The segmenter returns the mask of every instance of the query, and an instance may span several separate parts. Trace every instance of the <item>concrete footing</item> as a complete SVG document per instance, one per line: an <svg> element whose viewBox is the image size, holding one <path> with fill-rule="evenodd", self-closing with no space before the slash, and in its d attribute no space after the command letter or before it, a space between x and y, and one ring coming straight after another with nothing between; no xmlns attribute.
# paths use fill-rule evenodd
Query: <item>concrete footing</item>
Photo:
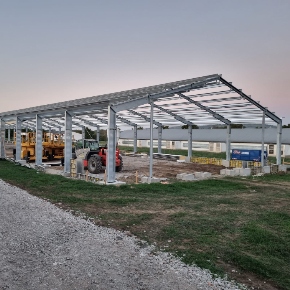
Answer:
<svg viewBox="0 0 290 290"><path fill-rule="evenodd" d="M220 170L220 175L231 176L248 176L255 175L259 174L260 175L273 173L271 167L269 166L264 166L263 168L261 167L246 168L242 168L224 169ZM287 166L283 165L279 165L278 171L286 172L287 170ZM276 173L278 172L273 172Z"/></svg>
<svg viewBox="0 0 290 290"><path fill-rule="evenodd" d="M230 167L230 161L226 160L222 160L222 165L225 167Z"/></svg>
<svg viewBox="0 0 290 290"><path fill-rule="evenodd" d="M153 177L151 178L146 176L142 176L144 177L141 177L141 183L158 183L162 181L160 180L162 179Z"/></svg>
<svg viewBox="0 0 290 290"><path fill-rule="evenodd" d="M279 165L278 170L283 172L287 172L287 166L282 164L283 165Z"/></svg>
<svg viewBox="0 0 290 290"><path fill-rule="evenodd" d="M212 177L210 172L194 172L193 174L191 173L185 173L177 174L176 177L177 179L187 181L191 181L200 179L204 179Z"/></svg>

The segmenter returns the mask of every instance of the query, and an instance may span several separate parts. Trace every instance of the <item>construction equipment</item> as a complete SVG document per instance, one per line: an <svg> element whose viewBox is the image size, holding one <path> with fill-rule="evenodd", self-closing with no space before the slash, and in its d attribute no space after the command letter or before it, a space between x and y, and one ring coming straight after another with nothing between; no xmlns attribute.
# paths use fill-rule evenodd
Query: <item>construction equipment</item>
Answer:
<svg viewBox="0 0 290 290"><path fill-rule="evenodd" d="M91 173L96 174L101 172L103 166L106 166L107 148L107 146L101 147L99 145L98 141L97 141L93 139L85 139L80 142L76 143L75 148L75 153L77 158L82 158L83 162L84 170L88 170ZM116 148L116 171L118 172L122 170L123 166L123 162L122 157L118 148ZM81 149L80 147L80 143L82 147Z"/></svg>
<svg viewBox="0 0 290 290"><path fill-rule="evenodd" d="M61 134L45 133L44 132L42 140L42 160L46 160L50 161L56 159L62 159L64 155L63 154L63 150L65 145L63 138ZM36 142L36 132L28 132L26 133L21 133L21 151L20 158L29 161L34 161L36 158L36 148L35 150ZM13 149L14 159L16 154L16 149ZM16 144L16 135L14 138L14 144Z"/></svg>

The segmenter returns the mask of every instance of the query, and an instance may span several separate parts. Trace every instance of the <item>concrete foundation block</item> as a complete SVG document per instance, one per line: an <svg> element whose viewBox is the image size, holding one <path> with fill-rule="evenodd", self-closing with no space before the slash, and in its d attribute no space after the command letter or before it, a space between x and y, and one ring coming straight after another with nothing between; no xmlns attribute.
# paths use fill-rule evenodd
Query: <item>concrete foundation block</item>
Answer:
<svg viewBox="0 0 290 290"><path fill-rule="evenodd" d="M226 175L229 176L235 176L235 174L234 170L228 169L226 169Z"/></svg>
<svg viewBox="0 0 290 290"><path fill-rule="evenodd" d="M280 164L278 168L279 170L280 171L287 172L287 166L282 164L281 165Z"/></svg>
<svg viewBox="0 0 290 290"><path fill-rule="evenodd" d="M189 181L196 179L194 178L196 177L192 174L186 174L182 176L182 180Z"/></svg>
<svg viewBox="0 0 290 290"><path fill-rule="evenodd" d="M203 172L194 172L195 177L198 178L203 178L202 173Z"/></svg>
<svg viewBox="0 0 290 290"><path fill-rule="evenodd" d="M162 179L153 177L152 176L151 181L149 177L144 176L142 177L141 178L141 183L157 183L161 181L161 180Z"/></svg>
<svg viewBox="0 0 290 290"><path fill-rule="evenodd" d="M251 176L251 168L244 168L240 170L240 175L243 176Z"/></svg>
<svg viewBox="0 0 290 290"><path fill-rule="evenodd" d="M142 176L141 179L141 183L148 183L148 177L146 176Z"/></svg>
<svg viewBox="0 0 290 290"><path fill-rule="evenodd" d="M240 172L241 168L233 168L234 174L235 176L239 176L240 174Z"/></svg>
<svg viewBox="0 0 290 290"><path fill-rule="evenodd" d="M150 181L149 177L148 179L148 183L149 181L151 183L158 183L162 180L159 178L152 177L151 180L151 182Z"/></svg>
<svg viewBox="0 0 290 290"><path fill-rule="evenodd" d="M226 169L221 169L220 171L220 175L226 175Z"/></svg>
<svg viewBox="0 0 290 290"><path fill-rule="evenodd" d="M182 179L185 174L186 176L186 173L179 173L181 174L177 174L176 177L178 179Z"/></svg>
<svg viewBox="0 0 290 290"><path fill-rule="evenodd" d="M111 185L118 186L126 184L126 182L120 181L115 180L115 181L110 183L106 183L106 185Z"/></svg>
<svg viewBox="0 0 290 290"><path fill-rule="evenodd" d="M230 167L230 161L226 160L222 160L222 165L225 167Z"/></svg>
<svg viewBox="0 0 290 290"><path fill-rule="evenodd" d="M211 173L209 172L203 172L202 174L203 178L210 178L211 177Z"/></svg>
<svg viewBox="0 0 290 290"><path fill-rule="evenodd" d="M266 174L270 174L271 173L271 169L270 166L264 166L262 170L262 172Z"/></svg>

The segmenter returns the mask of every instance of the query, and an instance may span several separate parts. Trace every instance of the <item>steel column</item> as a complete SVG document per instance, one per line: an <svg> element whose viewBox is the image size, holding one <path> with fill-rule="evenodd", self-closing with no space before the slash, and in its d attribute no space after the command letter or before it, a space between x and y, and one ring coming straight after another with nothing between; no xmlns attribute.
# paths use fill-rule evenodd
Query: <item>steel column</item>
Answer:
<svg viewBox="0 0 290 290"><path fill-rule="evenodd" d="M119 135L119 130L117 126L116 127L116 132L115 136L116 140L115 143L116 141L116 145L118 145Z"/></svg>
<svg viewBox="0 0 290 290"><path fill-rule="evenodd" d="M134 125L134 153L138 152L137 151L137 125Z"/></svg>
<svg viewBox="0 0 290 290"><path fill-rule="evenodd" d="M231 143L231 126L229 123L227 126L227 132L226 147L226 160L229 161L230 161L230 157Z"/></svg>
<svg viewBox="0 0 290 290"><path fill-rule="evenodd" d="M108 106L108 142L107 155L106 162L107 162L106 166L107 182L111 183L115 182L115 177L116 157L116 152L115 154L116 148L116 115L115 111L110 107L112 106Z"/></svg>
<svg viewBox="0 0 290 290"><path fill-rule="evenodd" d="M149 182L150 184L153 176L153 116L153 108L154 110L153 102L149 102L151 103L150 118L150 157L149 174Z"/></svg>
<svg viewBox="0 0 290 290"><path fill-rule="evenodd" d="M0 158L5 158L5 124L4 120L1 119L0 124Z"/></svg>
<svg viewBox="0 0 290 290"><path fill-rule="evenodd" d="M282 120L280 120L280 121L277 125L277 141L276 148L277 146L276 155L276 162L279 166L281 163L281 145L282 129Z"/></svg>
<svg viewBox="0 0 290 290"><path fill-rule="evenodd" d="M158 153L161 153L162 143L162 127L160 126L158 126Z"/></svg>
<svg viewBox="0 0 290 290"><path fill-rule="evenodd" d="M192 156L192 125L188 125L188 157L191 158Z"/></svg>
<svg viewBox="0 0 290 290"><path fill-rule="evenodd" d="M8 131L8 140L10 143L11 139L11 130L9 126Z"/></svg>
<svg viewBox="0 0 290 290"><path fill-rule="evenodd" d="M84 146L85 132L85 126L82 126L82 146L84 150Z"/></svg>
<svg viewBox="0 0 290 290"><path fill-rule="evenodd" d="M20 160L21 158L21 125L22 121L18 118L16 118L16 153L15 160Z"/></svg>
<svg viewBox="0 0 290 290"><path fill-rule="evenodd" d="M99 144L100 140L100 128L101 127L97 126L96 135L96 139L98 142Z"/></svg>
<svg viewBox="0 0 290 290"><path fill-rule="evenodd" d="M64 154L65 152L64 159L64 171L65 173L69 173L70 171L70 161L72 157L72 117L69 112L66 111L65 114L65 147Z"/></svg>
<svg viewBox="0 0 290 290"><path fill-rule="evenodd" d="M35 161L35 165L41 165L42 163L42 158L43 146L42 144L43 140L42 123L42 118L38 115L36 115L36 137L35 154L36 158Z"/></svg>
<svg viewBox="0 0 290 290"><path fill-rule="evenodd" d="M261 159L261 166L263 167L265 166L264 153L264 143L265 127L265 113L263 110L262 125L262 144Z"/></svg>

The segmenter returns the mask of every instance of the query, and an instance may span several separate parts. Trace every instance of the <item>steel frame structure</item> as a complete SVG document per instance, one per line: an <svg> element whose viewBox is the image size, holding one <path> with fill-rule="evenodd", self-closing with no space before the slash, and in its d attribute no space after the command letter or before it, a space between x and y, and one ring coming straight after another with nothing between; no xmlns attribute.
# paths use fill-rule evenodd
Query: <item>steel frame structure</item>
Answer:
<svg viewBox="0 0 290 290"><path fill-rule="evenodd" d="M111 183L115 181L115 162L116 132L118 127L123 129L133 127L134 131L134 150L137 150L137 127L151 127L150 139L152 148L150 156L152 160L153 146L153 125L159 127L158 142L158 148L161 153L162 126L169 126L188 125L189 144L192 144L192 126L226 124L228 132L226 143L227 147L227 160L229 160L230 146L231 124L257 124L277 126L277 146L281 149L282 120L272 112L234 86L218 74L206 76L142 88L52 104L7 112L0 114L0 126L0 155L4 156L3 144L5 135L5 128L15 124L16 128L16 158L20 159L21 141L21 127L26 124L30 128L34 126L38 134L42 128L57 129L63 128L65 132L65 162L64 171L69 173L70 160L72 155L71 151L72 141L72 129L84 126L92 127L98 131L101 128L107 128L108 134L107 182ZM41 140L37 133L37 153L40 157ZM281 165L281 150L277 150L277 163ZM191 156L192 148L188 146L188 156ZM40 159L36 158L36 165L42 163ZM150 179L153 174L150 166Z"/></svg>

